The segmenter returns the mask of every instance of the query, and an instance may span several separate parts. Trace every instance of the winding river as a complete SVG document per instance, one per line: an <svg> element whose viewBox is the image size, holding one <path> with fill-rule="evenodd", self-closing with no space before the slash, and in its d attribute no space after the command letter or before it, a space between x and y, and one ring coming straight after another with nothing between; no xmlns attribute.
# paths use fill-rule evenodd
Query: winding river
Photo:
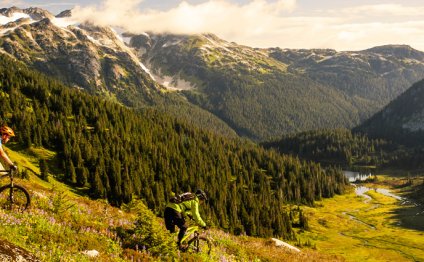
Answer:
<svg viewBox="0 0 424 262"><path fill-rule="evenodd" d="M369 202L373 199L366 193L369 191L373 190L378 193L397 199L399 204L399 207L393 215L399 220L398 225L404 227L424 231L424 206L415 203L404 197L399 196L393 193L389 189L383 188L371 188L360 185L353 184L355 191L356 195L363 197L365 202Z"/></svg>
<svg viewBox="0 0 424 262"><path fill-rule="evenodd" d="M397 195L391 193L389 189L381 188L370 188L363 186L358 186L354 185L355 187L355 191L356 195L361 196L369 200L371 200L371 198L370 196L365 194L367 192L373 190L377 192L386 196L394 198L401 201L402 203L408 200L405 200L407 199Z"/></svg>

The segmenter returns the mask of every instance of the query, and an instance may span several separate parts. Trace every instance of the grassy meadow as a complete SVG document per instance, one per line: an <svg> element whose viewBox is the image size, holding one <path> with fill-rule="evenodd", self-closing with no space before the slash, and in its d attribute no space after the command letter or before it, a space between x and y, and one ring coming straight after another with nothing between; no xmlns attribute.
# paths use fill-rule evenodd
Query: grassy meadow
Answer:
<svg viewBox="0 0 424 262"><path fill-rule="evenodd" d="M300 233L301 239L309 239L316 247L319 252L343 256L348 261L424 261L424 214L417 216L417 208L410 204L400 206L399 201L392 197L386 196L373 190L364 193L371 198L357 196L353 190L347 194L318 202L315 208L304 207L309 218L309 223L311 230ZM390 188L391 192L401 194L403 187L399 186L399 179L385 178L377 184L364 184L368 187ZM414 222L419 230L412 229L406 222L414 217Z"/></svg>

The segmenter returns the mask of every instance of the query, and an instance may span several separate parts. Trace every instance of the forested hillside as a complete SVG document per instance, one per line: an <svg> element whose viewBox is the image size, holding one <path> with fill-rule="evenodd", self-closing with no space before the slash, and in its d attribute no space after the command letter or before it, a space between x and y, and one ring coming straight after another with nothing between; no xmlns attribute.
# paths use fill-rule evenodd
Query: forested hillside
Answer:
<svg viewBox="0 0 424 262"><path fill-rule="evenodd" d="M335 129L333 130L314 130L295 134L287 135L276 141L263 143L264 148L276 148L282 153L294 155L303 158L316 161L323 163L340 165L346 167L354 164L359 165L381 165L388 162L388 158L387 153L397 147L389 142L382 139L369 139L366 135L356 134L346 129Z"/></svg>
<svg viewBox="0 0 424 262"><path fill-rule="evenodd" d="M314 200L343 192L346 180L338 169L323 169L320 165L303 161L266 150L250 142L226 138L198 128L154 110L146 109L138 112L69 87L29 69L22 65L1 55L0 64L0 115L2 120L13 127L17 134L15 141L23 148L34 147L43 147L56 151L58 156L48 166L62 171L59 178L76 187L85 188L93 198L105 198L115 205L130 201L134 195L141 197L156 214L161 214L171 191L178 192L203 188L209 193L211 201L204 208L208 222L233 232L245 232L250 235L272 235L292 237L291 220L284 204L299 203L312 204Z"/></svg>
<svg viewBox="0 0 424 262"><path fill-rule="evenodd" d="M381 138L392 141L401 146L402 149L398 151L393 159L393 165L405 168L424 168L424 114L424 79L414 84L405 92L372 117L354 129L354 132L359 132L365 134L371 138Z"/></svg>
<svg viewBox="0 0 424 262"><path fill-rule="evenodd" d="M416 170L424 167L422 162L424 152L421 146L406 146L399 143L381 138L371 138L366 134L345 129L335 129L333 130L313 130L284 136L278 140L262 143L262 146L269 149L273 148L284 154L288 154L303 159L311 160L326 165L332 165L339 166L343 168L354 169L358 168L361 169L368 167L377 168L399 168L403 170Z"/></svg>
<svg viewBox="0 0 424 262"><path fill-rule="evenodd" d="M365 133L372 137L382 137L404 144L411 146L422 145L424 144L424 80L422 80L413 85L404 93L390 103L379 112L359 126L354 130Z"/></svg>
<svg viewBox="0 0 424 262"><path fill-rule="evenodd" d="M179 35L166 34L162 35L153 35L149 38L144 35L134 36L131 41L131 45L142 55L140 59L148 62L153 73L169 76L178 76L192 83L195 88L181 91L189 101L213 113L226 122L240 135L256 140L263 140L289 133L302 131L318 127L334 128L345 126L350 127L359 122L358 110L346 96L338 90L329 88L312 80L306 76L287 71L287 65L268 56L267 52L227 42L213 35Z"/></svg>

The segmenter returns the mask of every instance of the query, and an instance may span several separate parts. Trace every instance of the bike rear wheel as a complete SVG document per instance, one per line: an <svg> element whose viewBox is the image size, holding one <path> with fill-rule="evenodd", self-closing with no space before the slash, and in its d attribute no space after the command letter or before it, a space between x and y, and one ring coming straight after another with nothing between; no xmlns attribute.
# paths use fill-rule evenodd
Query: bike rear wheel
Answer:
<svg viewBox="0 0 424 262"><path fill-rule="evenodd" d="M198 236L200 237L195 237L189 240L188 242L188 246L187 250L190 252L199 253L201 252L209 255L211 251L212 247L212 243L211 240L206 237L202 236Z"/></svg>
<svg viewBox="0 0 424 262"><path fill-rule="evenodd" d="M9 184L0 188L0 207L4 209L19 211L23 211L27 209L29 207L30 203L30 196L27 190L19 185L15 185L13 186Z"/></svg>

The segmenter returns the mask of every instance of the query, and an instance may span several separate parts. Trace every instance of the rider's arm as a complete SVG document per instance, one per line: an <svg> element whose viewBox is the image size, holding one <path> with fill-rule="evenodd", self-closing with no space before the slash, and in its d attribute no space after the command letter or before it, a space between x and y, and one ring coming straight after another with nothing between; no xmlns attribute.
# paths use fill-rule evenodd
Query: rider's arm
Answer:
<svg viewBox="0 0 424 262"><path fill-rule="evenodd" d="M9 166L13 166L14 165L12 161L9 158L4 150L2 146L0 146L0 156Z"/></svg>
<svg viewBox="0 0 424 262"><path fill-rule="evenodd" d="M192 200L191 201L191 214L193 217L193 218L198 225L205 228L206 224L202 219L199 212L199 201L196 199Z"/></svg>

